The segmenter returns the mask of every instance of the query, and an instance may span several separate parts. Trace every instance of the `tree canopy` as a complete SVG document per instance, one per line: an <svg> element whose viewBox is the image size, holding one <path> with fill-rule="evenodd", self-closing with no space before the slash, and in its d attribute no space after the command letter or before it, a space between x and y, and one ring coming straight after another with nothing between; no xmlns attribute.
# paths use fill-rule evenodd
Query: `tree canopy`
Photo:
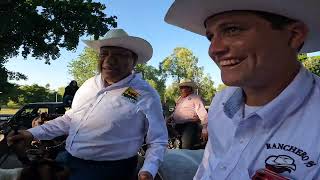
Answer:
<svg viewBox="0 0 320 180"><path fill-rule="evenodd" d="M174 80L176 82L180 82L181 79L186 78L191 79L197 82L200 80L196 78L203 76L202 75L203 73L203 67L201 67L197 66L198 61L197 57L193 55L192 51L186 48L180 47L178 47L174 49L172 54L164 59L160 64L160 68L163 73L167 76L171 76Z"/></svg>
<svg viewBox="0 0 320 180"><path fill-rule="evenodd" d="M74 0L70 1L52 0L8 0L6 1L1 1L0 12L0 23L1 21L0 34L0 87L7 87L2 89L3 95L8 95L10 87L7 79L26 79L27 77L20 73L16 72L11 72L6 69L4 65L11 58L20 54L26 59L29 55L37 59L44 59L46 64L50 64L50 60L56 60L60 55L60 49L63 48L67 50L75 50L78 44L80 36L91 35L97 40L99 36L103 36L111 27L117 27L116 16L107 16L104 12L106 5L90 0Z"/></svg>
<svg viewBox="0 0 320 180"><path fill-rule="evenodd" d="M15 56L19 54L19 49L22 48L22 55L25 59L29 54L37 58L44 58L48 64L50 59L55 59L59 57L60 48L65 48L68 50L73 50L77 47L80 37L84 35L93 35L95 40L97 39L108 31L110 27L116 27L115 15L108 17L103 11L106 7L105 5L89 0L59 1L55 0L13 0L5 6L3 4L0 8L0 19L1 23L0 40L0 58L5 59Z"/></svg>
<svg viewBox="0 0 320 180"><path fill-rule="evenodd" d="M198 88L198 92L208 105L210 103L216 91L214 85L214 83L209 75L205 75L203 71L203 67L198 66L198 58L194 55L192 51L186 48L178 47L173 50L173 53L164 59L160 64L160 69L164 75L172 77L173 81L172 85L167 88L165 95L168 102L170 104L176 100L179 94L178 84L181 79L191 79L197 84Z"/></svg>
<svg viewBox="0 0 320 180"><path fill-rule="evenodd" d="M307 54L303 53L298 55L298 61L300 61L306 68L307 69L313 73L319 76L320 76L320 56L316 56L308 57Z"/></svg>
<svg viewBox="0 0 320 180"><path fill-rule="evenodd" d="M165 85L166 79L165 77L160 70L152 66L145 64L138 64L135 69L137 73L138 72L141 72L143 76L143 78L147 80L150 85L157 90L162 99L164 98L164 95L166 87Z"/></svg>
<svg viewBox="0 0 320 180"><path fill-rule="evenodd" d="M97 68L99 58L98 57L98 53L93 50L94 49L89 48L85 48L83 52L79 55L79 57L71 61L68 66L69 70L68 70L71 75L72 75L77 82L79 86L81 85L88 79L98 73Z"/></svg>
<svg viewBox="0 0 320 180"><path fill-rule="evenodd" d="M320 56L316 56L314 57L310 57L306 60L303 63L304 66L313 73L319 76L320 76Z"/></svg>

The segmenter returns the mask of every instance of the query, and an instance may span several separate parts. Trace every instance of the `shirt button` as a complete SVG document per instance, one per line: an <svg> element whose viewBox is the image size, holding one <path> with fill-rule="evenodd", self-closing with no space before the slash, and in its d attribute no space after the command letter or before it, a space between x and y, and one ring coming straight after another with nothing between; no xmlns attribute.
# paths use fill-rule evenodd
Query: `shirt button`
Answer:
<svg viewBox="0 0 320 180"><path fill-rule="evenodd" d="M239 144L241 144L245 143L244 142L243 138L242 140L241 138L239 142L241 143Z"/></svg>
<svg viewBox="0 0 320 180"><path fill-rule="evenodd" d="M226 170L227 169L226 166L221 165L220 167L222 170Z"/></svg>

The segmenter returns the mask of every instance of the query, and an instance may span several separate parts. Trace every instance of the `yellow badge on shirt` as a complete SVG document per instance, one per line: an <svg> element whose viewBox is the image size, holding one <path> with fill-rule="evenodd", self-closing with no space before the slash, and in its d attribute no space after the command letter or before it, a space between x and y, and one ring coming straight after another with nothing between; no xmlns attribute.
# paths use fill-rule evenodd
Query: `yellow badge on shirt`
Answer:
<svg viewBox="0 0 320 180"><path fill-rule="evenodd" d="M122 95L124 97L130 101L130 102L135 103L137 102L139 97L140 97L140 95L137 91L130 87L126 89Z"/></svg>

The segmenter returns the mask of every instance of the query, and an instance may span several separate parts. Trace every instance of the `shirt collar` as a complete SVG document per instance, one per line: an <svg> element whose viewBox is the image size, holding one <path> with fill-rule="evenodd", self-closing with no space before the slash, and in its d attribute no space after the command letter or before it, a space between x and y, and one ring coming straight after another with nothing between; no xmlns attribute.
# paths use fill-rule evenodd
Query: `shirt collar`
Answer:
<svg viewBox="0 0 320 180"><path fill-rule="evenodd" d="M104 81L102 77L101 73L97 75L96 80L96 82L99 86L101 91L102 90L109 90L122 86L123 86L127 84L131 82L130 81L136 77L136 74L134 73L131 74L125 78L117 82L106 87L104 85Z"/></svg>
<svg viewBox="0 0 320 180"><path fill-rule="evenodd" d="M299 71L299 72L294 79L277 97L267 104L264 107L257 111L257 113L263 120L263 124L265 128L270 128L280 120L282 119L290 113L296 110L300 106L311 91L313 86L314 80L312 73L311 73L302 66Z"/></svg>
<svg viewBox="0 0 320 180"><path fill-rule="evenodd" d="M244 99L243 92L241 88L237 88L230 97L224 104L224 109L223 107L224 112L229 118L233 118L235 114L239 111L243 104L244 103Z"/></svg>
<svg viewBox="0 0 320 180"><path fill-rule="evenodd" d="M295 110L298 106L302 104L304 99L310 92L312 88L314 81L312 74L306 70L302 65L299 72L294 79L277 97L257 111L256 113L263 121L263 126L266 128L270 127L278 121L282 117L291 112ZM229 118L233 118L236 113L241 109L243 109L244 101L244 97L242 88L237 88L230 97L224 104L223 108L224 112Z"/></svg>

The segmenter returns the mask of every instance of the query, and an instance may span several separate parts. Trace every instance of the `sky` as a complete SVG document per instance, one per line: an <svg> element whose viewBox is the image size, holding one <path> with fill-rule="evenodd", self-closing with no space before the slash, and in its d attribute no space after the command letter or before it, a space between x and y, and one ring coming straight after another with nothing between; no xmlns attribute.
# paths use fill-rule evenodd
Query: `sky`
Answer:
<svg viewBox="0 0 320 180"><path fill-rule="evenodd" d="M220 72L218 68L210 58L207 52L209 45L209 41L204 37L187 31L168 24L163 21L164 17L173 0L163 0L159 1L151 0L99 0L107 6L105 12L108 16L117 15L118 28L124 29L129 35L141 37L150 42L154 51L152 59L147 64L157 67L162 60L171 54L176 47L184 47L190 49L199 60L198 66L204 66L204 72L210 75L216 86L222 83L220 76ZM50 89L56 89L68 85L73 78L68 72L68 65L73 59L77 58L84 49L85 45L81 40L76 50L72 51L61 50L61 57L51 62L51 65L44 64L44 60L36 60L29 56L26 60L20 56L10 59L6 66L8 70L22 73L28 76L28 80L12 81L21 85L27 85L36 84L44 86L50 83ZM90 37L83 37L79 39L87 39ZM318 55L319 53L313 54Z"/></svg>

